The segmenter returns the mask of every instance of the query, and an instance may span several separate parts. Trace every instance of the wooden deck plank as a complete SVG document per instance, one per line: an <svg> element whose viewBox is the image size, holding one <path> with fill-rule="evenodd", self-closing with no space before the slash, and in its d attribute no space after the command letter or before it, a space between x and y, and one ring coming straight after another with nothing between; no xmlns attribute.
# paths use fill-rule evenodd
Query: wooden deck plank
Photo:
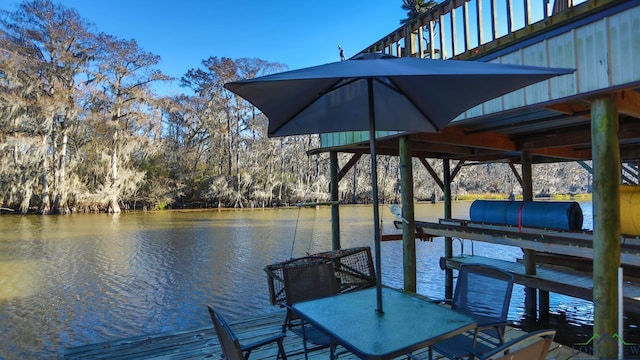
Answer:
<svg viewBox="0 0 640 360"><path fill-rule="evenodd" d="M535 288L592 301L593 289L593 282L591 274L566 268L562 268L549 266L539 266L536 271L536 275L527 275L525 272L524 264L512 261L508 261L472 255L467 255L460 257L455 257L444 259L444 263L447 268L458 269L462 263L477 263L489 265L505 270L514 274L514 280L516 283ZM640 282L636 279L625 279L623 286L624 300L624 307L627 312L640 313Z"/></svg>
<svg viewBox="0 0 640 360"><path fill-rule="evenodd" d="M121 339L67 349L62 358L67 360L80 359L114 359L119 360L142 359L161 359L182 360L205 359L220 359L221 351L215 332L212 327L202 327L183 331L167 332L159 334ZM284 319L284 311L277 311L271 314L241 320L230 324L237 336L244 341L279 332ZM301 339L293 333L288 333L284 341L284 345L289 359L294 360L304 359L302 343ZM566 360L576 356L575 351L569 347L554 343L547 359ZM277 349L275 345L271 345L255 350L251 355L252 360L274 359ZM328 359L329 355L326 349L309 353L309 358L313 360ZM507 340L523 335L524 331L514 328L508 328L505 334ZM343 354L338 358L349 360L358 358L353 355ZM420 357L427 354L427 349L414 353Z"/></svg>

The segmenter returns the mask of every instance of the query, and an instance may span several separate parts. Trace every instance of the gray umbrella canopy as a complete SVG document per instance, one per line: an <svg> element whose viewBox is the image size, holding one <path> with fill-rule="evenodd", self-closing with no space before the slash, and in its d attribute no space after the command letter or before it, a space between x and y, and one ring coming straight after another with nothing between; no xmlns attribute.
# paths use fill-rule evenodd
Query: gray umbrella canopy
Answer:
<svg viewBox="0 0 640 360"><path fill-rule="evenodd" d="M227 83L225 87L250 102L264 113L269 121L268 136L279 136L368 130L370 139L376 279L377 313L383 314L382 298L380 237L375 136L375 130L419 132L438 132L461 113L479 104L531 84L559 75L572 73L574 69L557 69L467 61L421 59L405 57L400 58L385 54L360 54L349 60Z"/></svg>
<svg viewBox="0 0 640 360"><path fill-rule="evenodd" d="M434 132L441 129L458 115L472 107L499 96L557 75L570 73L574 70L451 60L432 60L405 57L401 58L377 53L360 55L349 60L269 75L257 78L227 83L225 87L249 101L263 112L269 119L268 136L279 136L333 132L370 130L369 95L374 94L375 129L389 131ZM368 86L368 78L373 80L371 92Z"/></svg>

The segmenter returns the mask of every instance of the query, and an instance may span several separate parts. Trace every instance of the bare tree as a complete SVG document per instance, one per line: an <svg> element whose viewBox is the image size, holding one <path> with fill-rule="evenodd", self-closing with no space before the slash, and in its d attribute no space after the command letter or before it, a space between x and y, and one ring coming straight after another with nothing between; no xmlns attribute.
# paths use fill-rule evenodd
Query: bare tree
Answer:
<svg viewBox="0 0 640 360"><path fill-rule="evenodd" d="M284 68L284 65L276 63L269 63L263 60L243 58L235 60L228 58L211 57L202 61L203 68L189 70L186 75L181 78L182 85L192 88L198 96L203 97L211 108L217 107L220 111L211 113L218 121L216 132L224 136L226 167L225 175L236 193L230 200L238 207L243 207L248 192L255 190L254 177L248 175L243 169L242 165L246 160L248 141L256 136L250 131L255 124L256 118L255 109L243 100L228 90L224 88L224 84L231 81L263 75Z"/></svg>
<svg viewBox="0 0 640 360"><path fill-rule="evenodd" d="M54 3L49 0L33 0L23 2L15 12L4 12L0 24L2 28L2 48L6 57L22 64L22 78L30 91L28 98L24 98L20 105L38 110L30 115L39 123L37 127L42 133L43 139L41 143L43 148L40 213L46 214L50 211L56 213L69 213L67 198L68 191L66 179L68 128L77 118L76 98L77 94L76 82L78 77L85 69L93 54L92 42L93 36L88 29L90 25L82 19L76 11ZM53 180L53 187L51 191L48 186L50 176ZM50 194L53 198L52 209L49 202Z"/></svg>
<svg viewBox="0 0 640 360"><path fill-rule="evenodd" d="M101 90L94 93L94 109L104 116L104 123L110 138L109 178L105 180L104 192L108 200L108 211L114 213L120 212L119 199L126 184L139 175L130 162L134 153L151 151L152 146L142 146L149 141L148 132L160 131L161 121L160 116L154 116L152 109L155 99L150 87L152 83L170 80L170 78L154 68L160 61L160 57L142 50L135 40L123 40L101 33L98 40L100 50L97 55L98 63L95 80ZM123 166L133 178L124 177Z"/></svg>

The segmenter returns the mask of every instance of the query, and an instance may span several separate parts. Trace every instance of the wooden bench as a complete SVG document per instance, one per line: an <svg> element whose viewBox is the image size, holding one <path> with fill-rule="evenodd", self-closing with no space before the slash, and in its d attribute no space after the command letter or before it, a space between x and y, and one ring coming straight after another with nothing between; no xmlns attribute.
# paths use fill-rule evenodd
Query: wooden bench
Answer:
<svg viewBox="0 0 640 360"><path fill-rule="evenodd" d="M462 264L469 263L490 265L508 271L514 275L514 282L528 287L593 301L593 281L591 273L582 272L566 268L551 266L537 266L536 275L526 275L524 264L512 261L508 261L473 255L465 255L460 257L441 258L440 265L443 269L459 269ZM640 281L636 279L625 278L623 288L624 298L623 302L624 310L635 313L640 313Z"/></svg>

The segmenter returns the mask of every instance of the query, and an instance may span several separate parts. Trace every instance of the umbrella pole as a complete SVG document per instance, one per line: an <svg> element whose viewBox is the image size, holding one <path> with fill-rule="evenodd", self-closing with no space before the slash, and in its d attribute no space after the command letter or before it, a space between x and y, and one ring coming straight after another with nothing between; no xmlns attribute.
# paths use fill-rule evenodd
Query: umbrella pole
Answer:
<svg viewBox="0 0 640 360"><path fill-rule="evenodd" d="M368 88L369 114L369 125L370 148L372 180L373 210L374 234L374 244L376 275L376 293L377 305L376 312L381 315L383 314L382 297L382 288L381 255L381 237L379 225L379 207L378 192L377 169L376 149L375 142L375 115L374 106L373 83L373 78L367 78Z"/></svg>

